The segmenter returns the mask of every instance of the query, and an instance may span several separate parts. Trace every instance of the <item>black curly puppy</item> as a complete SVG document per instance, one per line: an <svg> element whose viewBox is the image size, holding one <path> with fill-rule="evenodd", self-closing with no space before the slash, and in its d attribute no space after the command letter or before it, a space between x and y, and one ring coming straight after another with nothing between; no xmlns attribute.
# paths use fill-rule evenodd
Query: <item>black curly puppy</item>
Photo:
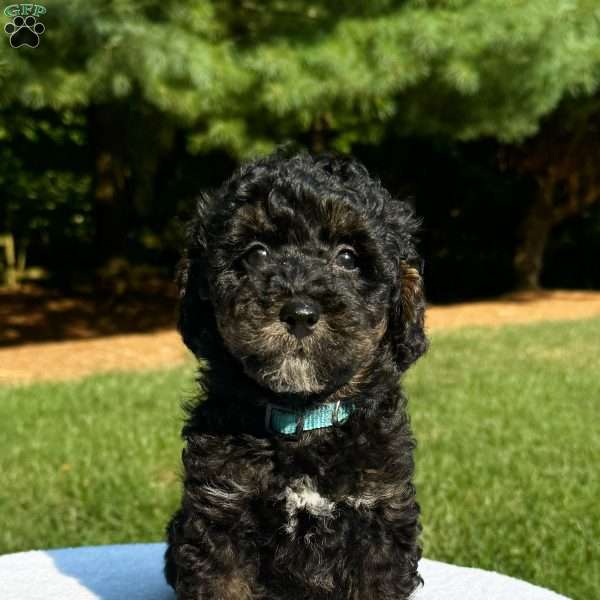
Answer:
<svg viewBox="0 0 600 600"><path fill-rule="evenodd" d="M242 166L214 194L202 196L189 230L188 247L180 268L181 299L179 325L185 343L202 362L200 383L205 399L189 408L189 417L183 430L185 479L182 506L169 523L165 573L180 600L405 600L419 583L419 510L412 481L414 443L398 378L425 350L424 299L413 236L418 225L408 204L395 199L355 160L332 156L286 155L278 153Z"/></svg>

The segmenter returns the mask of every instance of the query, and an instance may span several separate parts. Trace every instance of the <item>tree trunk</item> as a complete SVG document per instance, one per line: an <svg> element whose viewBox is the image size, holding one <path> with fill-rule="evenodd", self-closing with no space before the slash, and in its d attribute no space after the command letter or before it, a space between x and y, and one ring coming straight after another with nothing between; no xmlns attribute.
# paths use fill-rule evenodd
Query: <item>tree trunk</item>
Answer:
<svg viewBox="0 0 600 600"><path fill-rule="evenodd" d="M122 111L115 107L92 106L89 115L90 139L94 154L94 180L93 187L96 263L99 267L114 257L125 255L126 251L130 202L128 184L130 174L126 154L128 146L127 125Z"/></svg>
<svg viewBox="0 0 600 600"><path fill-rule="evenodd" d="M543 265L544 254L549 236L554 225L553 206L553 186L541 186L533 204L524 219L520 227L520 239L514 257L514 265L517 289L522 290L536 290L540 288L540 281Z"/></svg>
<svg viewBox="0 0 600 600"><path fill-rule="evenodd" d="M14 236L10 233L4 235L0 235L0 249L4 249L5 260L6 266L5 270L4 283L9 288L17 287L18 281L18 277L15 256L15 249Z"/></svg>

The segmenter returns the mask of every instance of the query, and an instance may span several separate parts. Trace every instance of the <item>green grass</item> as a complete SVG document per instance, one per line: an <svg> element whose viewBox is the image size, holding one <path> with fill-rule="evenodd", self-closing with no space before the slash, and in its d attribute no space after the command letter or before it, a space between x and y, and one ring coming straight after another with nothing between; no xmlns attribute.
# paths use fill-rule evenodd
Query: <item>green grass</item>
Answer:
<svg viewBox="0 0 600 600"><path fill-rule="evenodd" d="M430 352L406 377L415 432L419 442L417 457L417 489L423 515L425 556L439 560L500 571L553 589L578 600L600 598L600 319L460 331L433 335ZM76 382L0 389L0 515L0 553L44 547L161 540L166 521L179 502L180 426L180 401L193 393L193 371L189 366L168 371L97 376Z"/></svg>
<svg viewBox="0 0 600 600"><path fill-rule="evenodd" d="M434 559L503 572L547 587L581 600L600 598L600 345L600 319L584 321L505 327L498 330L474 329L434 336L429 354L407 377L414 428L419 442L417 457L417 490L423 513L425 554Z"/></svg>
<svg viewBox="0 0 600 600"><path fill-rule="evenodd" d="M122 374L95 376L72 383L40 384L16 388L0 388L0 471L2 478L0 493L0 553L25 549L160 539L169 514L179 501L180 430L182 414L179 403L193 392L193 371L189 368L141 374Z"/></svg>

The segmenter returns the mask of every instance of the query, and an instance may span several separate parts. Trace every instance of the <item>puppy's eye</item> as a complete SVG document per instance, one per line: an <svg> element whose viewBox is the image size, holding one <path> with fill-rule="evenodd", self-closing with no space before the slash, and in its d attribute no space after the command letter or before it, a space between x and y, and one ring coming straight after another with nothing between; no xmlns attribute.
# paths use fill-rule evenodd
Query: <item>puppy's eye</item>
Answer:
<svg viewBox="0 0 600 600"><path fill-rule="evenodd" d="M245 261L251 266L256 268L262 266L265 262L269 254L268 250L265 246L261 245L255 245L248 250L244 257Z"/></svg>
<svg viewBox="0 0 600 600"><path fill-rule="evenodd" d="M357 258L356 254L352 250L348 248L343 248L337 255L335 261L336 265L341 267L347 270L354 270L357 266Z"/></svg>

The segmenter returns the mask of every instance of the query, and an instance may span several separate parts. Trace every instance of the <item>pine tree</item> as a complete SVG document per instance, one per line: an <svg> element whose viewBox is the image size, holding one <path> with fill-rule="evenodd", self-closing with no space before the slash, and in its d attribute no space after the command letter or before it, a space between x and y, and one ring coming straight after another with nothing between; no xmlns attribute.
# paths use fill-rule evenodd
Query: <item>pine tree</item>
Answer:
<svg viewBox="0 0 600 600"><path fill-rule="evenodd" d="M265 152L287 139L301 139L317 150L329 146L348 152L356 142L377 142L384 134L434 136L466 141L489 136L503 143L518 143L536 134L542 119L568 100L592 96L600 84L600 15L597 0L409 0L405 1L377 0L368 3L285 0L160 1L156 0L52 0L43 19L47 29L37 49L14 49L5 44L0 62L0 107L6 119L17 107L85 110L96 151L95 195L98 205L118 206L131 191L126 185L140 156L151 166L169 149L175 127L188 130L188 147L193 153L220 147L239 157Z"/></svg>

